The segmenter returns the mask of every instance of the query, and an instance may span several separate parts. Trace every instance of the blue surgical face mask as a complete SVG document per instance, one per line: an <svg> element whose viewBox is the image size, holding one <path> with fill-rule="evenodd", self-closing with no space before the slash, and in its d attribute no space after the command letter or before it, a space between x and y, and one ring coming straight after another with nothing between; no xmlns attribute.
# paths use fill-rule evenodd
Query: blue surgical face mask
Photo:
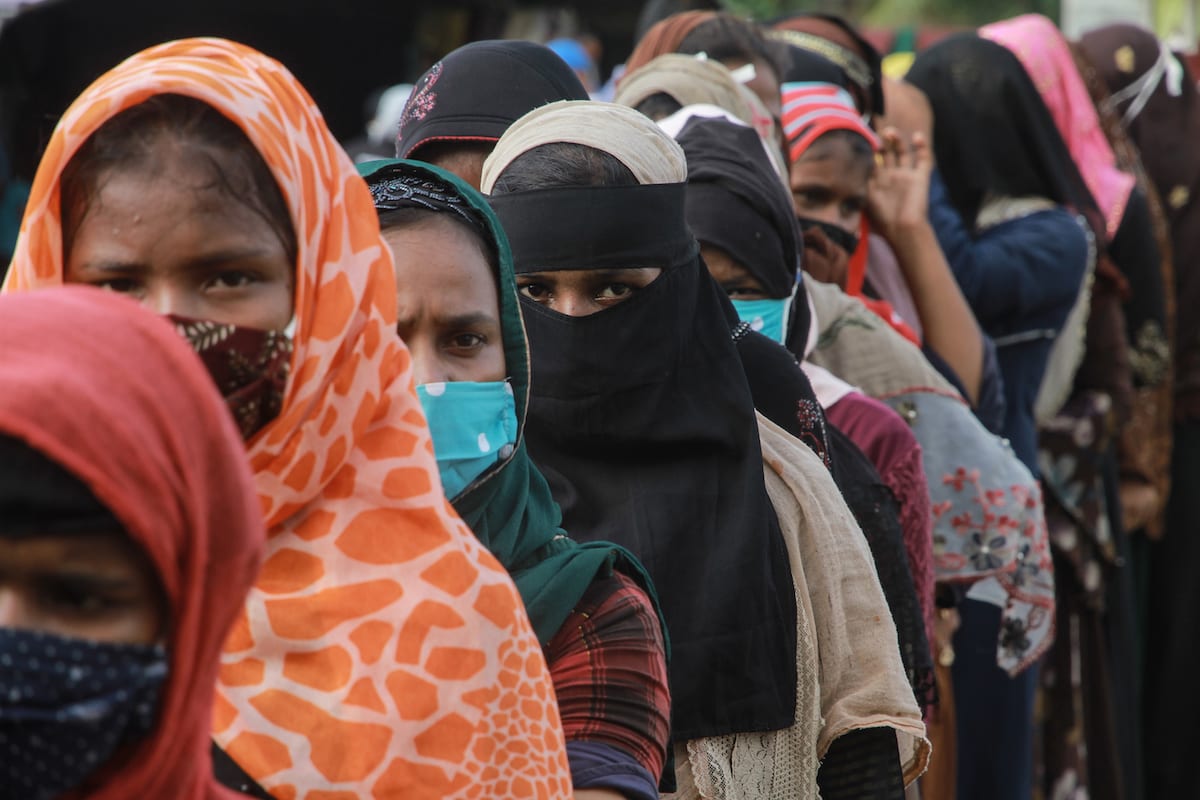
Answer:
<svg viewBox="0 0 1200 800"><path fill-rule="evenodd" d="M505 381L488 382L452 382L417 385L417 392L429 424L440 474L446 496L451 499L455 498L472 482L492 466L510 455L516 442L518 424L512 387Z"/></svg>
<svg viewBox="0 0 1200 800"><path fill-rule="evenodd" d="M160 646L110 643L63 637L38 631L0 628L0 786L30 800L49 800L80 786L92 773L106 764L118 748L146 736L154 728L161 689L168 672L166 650Z"/></svg>
<svg viewBox="0 0 1200 800"><path fill-rule="evenodd" d="M793 299L790 295L788 298L748 300L731 299L740 319L748 324L750 328L782 344L785 343L788 320Z"/></svg>

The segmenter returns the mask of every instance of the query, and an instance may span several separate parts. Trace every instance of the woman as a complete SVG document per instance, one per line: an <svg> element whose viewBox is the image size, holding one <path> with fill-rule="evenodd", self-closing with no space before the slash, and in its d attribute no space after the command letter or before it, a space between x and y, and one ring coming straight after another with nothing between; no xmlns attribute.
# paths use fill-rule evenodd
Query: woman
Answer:
<svg viewBox="0 0 1200 800"><path fill-rule="evenodd" d="M1197 516L1195 486L1199 449L1196 421L1200 416L1200 334L1194 314L1182 313L1177 317L1175 345L1173 464L1171 491L1162 541L1150 543L1150 568L1146 583L1148 597L1145 671L1146 797L1184 796L1192 785L1194 754L1184 720L1200 703L1191 675L1196 659L1190 618L1198 606L1190 598L1197 584L1191 579L1198 557L1190 531ZM1130 25L1112 25L1084 34L1080 45L1112 93L1109 107L1120 116L1166 209L1173 254L1176 297L1179 309L1195 309L1200 293L1195 265L1200 245L1200 167L1189 144L1200 130L1200 99L1187 63L1150 32Z"/></svg>
<svg viewBox="0 0 1200 800"><path fill-rule="evenodd" d="M940 178L934 181L929 215L954 274L986 333L995 340L1005 387L1007 414L1004 432L1020 460L1040 476L1038 422L1055 417L1070 394L1082 356L1092 255L1091 231L1076 215L1093 209L1089 193L1034 86L1015 57L1001 47L972 35L954 37L920 54L907 78L927 95L934 114L934 138ZM969 593L960 607L964 622L956 639L955 688L959 701L959 792L982 797L1025 797L1031 792L1034 669L1014 679L997 669L982 644L993 641L1001 612L982 595ZM986 746L966 732L986 723L997 732L996 740Z"/></svg>
<svg viewBox="0 0 1200 800"><path fill-rule="evenodd" d="M776 55L755 23L730 14L710 11L690 11L671 16L652 26L641 39L626 62L627 74L631 74L659 56L672 52L690 55L703 54L733 71L739 82L757 98L768 120L777 120L780 115L780 67L775 61Z"/></svg>
<svg viewBox="0 0 1200 800"><path fill-rule="evenodd" d="M923 342L888 303L864 295L869 232L874 228L893 249L921 313L925 350L936 365L948 364L949 377L962 387L963 394L974 403L984 391L985 346L973 316L952 275L925 214L932 161L927 143L919 138L911 155L894 129L885 130L882 140L862 122L847 92L830 84L805 83L785 85L784 131L788 141L789 179L795 210L813 255L805 269L820 281L835 284L864 302L910 341ZM880 150L881 167L875 165L875 150Z"/></svg>
<svg viewBox="0 0 1200 800"><path fill-rule="evenodd" d="M31 799L163 797L199 800L234 797L216 784L208 757L213 701L223 639L239 614L260 563L264 541L261 514L236 430L201 363L170 326L129 302L88 289L71 288L0 298L0 564L0 737L5 754L0 769L5 794Z"/></svg>
<svg viewBox="0 0 1200 800"><path fill-rule="evenodd" d="M474 189L438 168L408 161L383 161L360 166L372 192L383 235L394 257L400 308L398 332L413 354L414 376L431 431L447 497L482 542L513 575L547 659L564 728L576 797L593 796L584 789L606 790L627 798L655 798L666 757L669 711L664 637L644 570L627 550L602 542L577 545L559 526L561 515L545 480L526 454L523 431L529 393L528 358L510 250L495 215Z"/></svg>
<svg viewBox="0 0 1200 800"><path fill-rule="evenodd" d="M775 22L767 36L773 40L782 42L793 48L817 55L834 63L844 71L857 106L869 121L884 114L884 86L881 57L877 49L865 39L845 20L834 15L811 13L788 17Z"/></svg>
<svg viewBox="0 0 1200 800"><path fill-rule="evenodd" d="M367 190L303 90L281 65L243 46L217 39L192 39L150 48L98 79L64 114L39 168L6 290L26 290L63 283L90 283L128 294L173 320L202 356L243 432L269 535L268 558L228 641L215 712L215 740L250 777L273 792L344 791L360 796L486 794L533 793L566 794L569 786L558 716L543 659L511 581L446 504L412 381L409 353L395 336L395 281ZM520 715L506 710L520 698L529 700Z"/></svg>
<svg viewBox="0 0 1200 800"><path fill-rule="evenodd" d="M478 190L482 163L505 130L524 113L547 103L562 100L588 100L588 93L573 70L549 48L528 41L473 41L454 50L427 70L417 81L402 114L395 146L397 157L424 161L448 170Z"/></svg>
<svg viewBox="0 0 1200 800"><path fill-rule="evenodd" d="M687 219L710 273L729 296L741 319L790 349L801 360L810 337L807 293L797 275L803 244L786 189L774 171L758 136L751 129L722 120L691 118L676 137L688 159ZM918 444L904 421L888 407L855 392L822 392L831 383L809 373L827 416L841 420L853 443L843 457L834 459L834 473L842 493L869 541L901 642L902 651L913 688L923 706L931 700L933 669L926 631L933 623L933 569L929 497ZM872 466L862 471L853 451L855 445L870 456ZM834 423L832 436L840 441L840 424Z"/></svg>
<svg viewBox="0 0 1200 800"><path fill-rule="evenodd" d="M644 117L627 108L597 103L560 103L532 112L509 129L485 164L482 182L511 240L534 366L529 446L562 506L567 527L581 539L608 538L629 543L654 576L672 638L672 729L682 796L713 797L736 791L772 797L812 797L817 789L817 761L845 734L865 728L890 728L903 733L902 767L909 780L923 769L925 751L917 707L902 676L894 634L865 546L819 461L804 447L763 420L763 445L720 291L707 277L683 214L686 162L678 146ZM866 698L875 690L894 699L903 713L893 716ZM801 550L824 564L819 574L804 574ZM800 514L825 521L802 536ZM768 487L760 476L765 457L774 466ZM857 693L864 682L878 682L876 689ZM871 642L870 652L849 653Z"/></svg>

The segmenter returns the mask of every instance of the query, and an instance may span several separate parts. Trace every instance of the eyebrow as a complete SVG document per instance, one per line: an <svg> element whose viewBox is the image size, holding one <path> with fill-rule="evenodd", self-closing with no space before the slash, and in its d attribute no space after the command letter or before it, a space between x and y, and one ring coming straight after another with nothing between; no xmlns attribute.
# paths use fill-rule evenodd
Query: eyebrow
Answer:
<svg viewBox="0 0 1200 800"><path fill-rule="evenodd" d="M182 270L191 272L204 270L219 264L253 259L266 255L268 250L261 248L243 248L213 251L185 261L182 266ZM101 259L85 262L80 266L81 271L109 272L116 273L144 272L148 268L146 264L135 261L123 261L116 259Z"/></svg>

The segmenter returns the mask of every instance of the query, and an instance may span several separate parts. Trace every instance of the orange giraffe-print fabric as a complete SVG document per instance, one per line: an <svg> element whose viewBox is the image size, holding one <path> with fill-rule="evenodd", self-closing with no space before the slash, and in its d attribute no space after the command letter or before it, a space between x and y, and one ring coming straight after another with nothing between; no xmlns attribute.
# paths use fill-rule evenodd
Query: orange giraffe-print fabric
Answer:
<svg viewBox="0 0 1200 800"><path fill-rule="evenodd" d="M396 292L390 256L381 239L371 197L308 95L282 65L247 47L219 39L189 39L147 49L101 77L70 106L55 131L36 174L5 292L55 285L63 281L59 183L63 169L82 143L110 117L159 93L181 94L207 102L239 125L262 154L287 200L298 242L295 349L282 412L247 445L269 533L266 562L223 655L214 722L215 739L247 772L278 798L297 800L471 797L502 798L570 796L570 780L552 683L511 579L457 517L444 498L427 428L414 392L409 353L395 334Z"/></svg>

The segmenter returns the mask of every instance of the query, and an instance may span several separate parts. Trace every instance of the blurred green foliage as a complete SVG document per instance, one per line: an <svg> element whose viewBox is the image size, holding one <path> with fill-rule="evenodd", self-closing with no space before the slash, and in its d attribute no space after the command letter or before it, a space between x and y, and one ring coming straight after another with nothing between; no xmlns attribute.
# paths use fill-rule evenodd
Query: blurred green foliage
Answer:
<svg viewBox="0 0 1200 800"><path fill-rule="evenodd" d="M820 11L839 14L849 19L876 25L897 26L924 23L935 23L976 25L1028 12L1038 12L1057 19L1059 12L1059 0L724 0L724 5L733 11L764 21L791 12Z"/></svg>

